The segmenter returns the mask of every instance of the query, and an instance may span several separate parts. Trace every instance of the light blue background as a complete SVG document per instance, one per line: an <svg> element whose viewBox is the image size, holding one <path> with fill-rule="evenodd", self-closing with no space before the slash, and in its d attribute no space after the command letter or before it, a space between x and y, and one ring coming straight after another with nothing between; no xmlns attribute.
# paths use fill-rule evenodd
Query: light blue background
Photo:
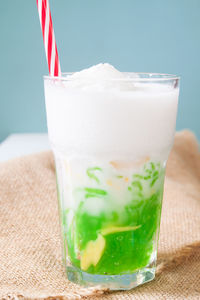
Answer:
<svg viewBox="0 0 200 300"><path fill-rule="evenodd" d="M200 0L55 0L50 1L62 71L76 71L101 62L109 62L122 71L160 72L177 74L181 76L181 88L177 124L177 129L189 128L195 132L200 140L200 124L199 120L200 104ZM46 123L42 75L48 73L45 57L41 32L35 0L0 0L0 141L10 133L23 132L41 132L46 131Z"/></svg>

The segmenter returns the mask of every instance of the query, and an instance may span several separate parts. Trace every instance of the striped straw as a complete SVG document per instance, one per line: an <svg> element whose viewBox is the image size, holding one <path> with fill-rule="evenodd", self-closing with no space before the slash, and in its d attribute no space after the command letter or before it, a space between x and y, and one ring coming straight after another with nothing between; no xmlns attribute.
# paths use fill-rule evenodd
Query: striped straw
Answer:
<svg viewBox="0 0 200 300"><path fill-rule="evenodd" d="M57 48L53 27L51 13L50 9L49 2L48 0L36 0L38 9L39 16L42 32L44 44L46 55L48 66L50 76L61 76L61 72Z"/></svg>

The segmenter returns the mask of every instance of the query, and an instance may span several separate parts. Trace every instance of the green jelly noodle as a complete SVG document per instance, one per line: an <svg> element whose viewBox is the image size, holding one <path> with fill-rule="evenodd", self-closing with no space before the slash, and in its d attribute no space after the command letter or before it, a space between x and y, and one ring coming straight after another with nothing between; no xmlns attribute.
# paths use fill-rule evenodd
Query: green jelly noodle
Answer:
<svg viewBox="0 0 200 300"><path fill-rule="evenodd" d="M164 170L159 163L150 162L145 164L142 168L140 173L134 174L129 178L123 202L115 205L114 195L111 191L112 187L106 191L105 184L101 186L100 173L103 177L104 169L97 166L92 166L84 172L92 186L78 187L78 193L74 192L74 197L81 197L77 209L73 213L72 219L68 223L69 209L62 211L64 243L64 248L68 249L68 256L72 264L77 267L88 273L105 275L128 274L148 265L150 263L151 257L157 246L157 237L159 229L160 221L164 176ZM93 215L85 209L85 200L96 201L97 198L109 204L112 209L104 210L100 210L99 214ZM124 180L124 176L120 174L116 176L117 180ZM80 199L73 199L75 201Z"/></svg>

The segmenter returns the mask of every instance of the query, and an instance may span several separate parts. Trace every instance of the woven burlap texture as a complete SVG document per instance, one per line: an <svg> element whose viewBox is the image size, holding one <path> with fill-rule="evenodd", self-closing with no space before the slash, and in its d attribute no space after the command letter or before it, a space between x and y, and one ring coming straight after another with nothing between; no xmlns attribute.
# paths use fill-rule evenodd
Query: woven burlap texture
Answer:
<svg viewBox="0 0 200 300"><path fill-rule="evenodd" d="M19 158L0 164L0 299L80 299L84 298L112 300L117 299L140 299L144 300L159 299L200 299L200 252L199 248L200 236L200 155L197 142L193 134L187 130L176 134L175 143L168 162L165 185L158 258L159 260L158 273L155 280L130 291L122 292L102 293L102 291L82 288L69 282L65 275L61 257L60 231L58 219L58 211L56 193L55 172L52 152L41 153Z"/></svg>

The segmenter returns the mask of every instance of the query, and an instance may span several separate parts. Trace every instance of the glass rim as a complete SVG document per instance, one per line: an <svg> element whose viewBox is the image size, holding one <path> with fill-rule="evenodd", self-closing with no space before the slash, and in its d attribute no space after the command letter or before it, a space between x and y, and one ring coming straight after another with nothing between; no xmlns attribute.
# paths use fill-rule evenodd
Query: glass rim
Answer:
<svg viewBox="0 0 200 300"><path fill-rule="evenodd" d="M102 80L105 81L134 81L147 82L151 81L156 82L161 81L165 81L180 80L180 76L172 74L162 73L139 72L138 72L122 72L120 73L125 74L128 76L124 78L106 78ZM68 81L73 81L80 80L79 78L69 78L68 76L75 74L77 72L62 72L61 76L56 76L44 75L43 78L45 80L49 80ZM94 81L98 80L99 79L87 78L85 79L81 79L81 80Z"/></svg>

